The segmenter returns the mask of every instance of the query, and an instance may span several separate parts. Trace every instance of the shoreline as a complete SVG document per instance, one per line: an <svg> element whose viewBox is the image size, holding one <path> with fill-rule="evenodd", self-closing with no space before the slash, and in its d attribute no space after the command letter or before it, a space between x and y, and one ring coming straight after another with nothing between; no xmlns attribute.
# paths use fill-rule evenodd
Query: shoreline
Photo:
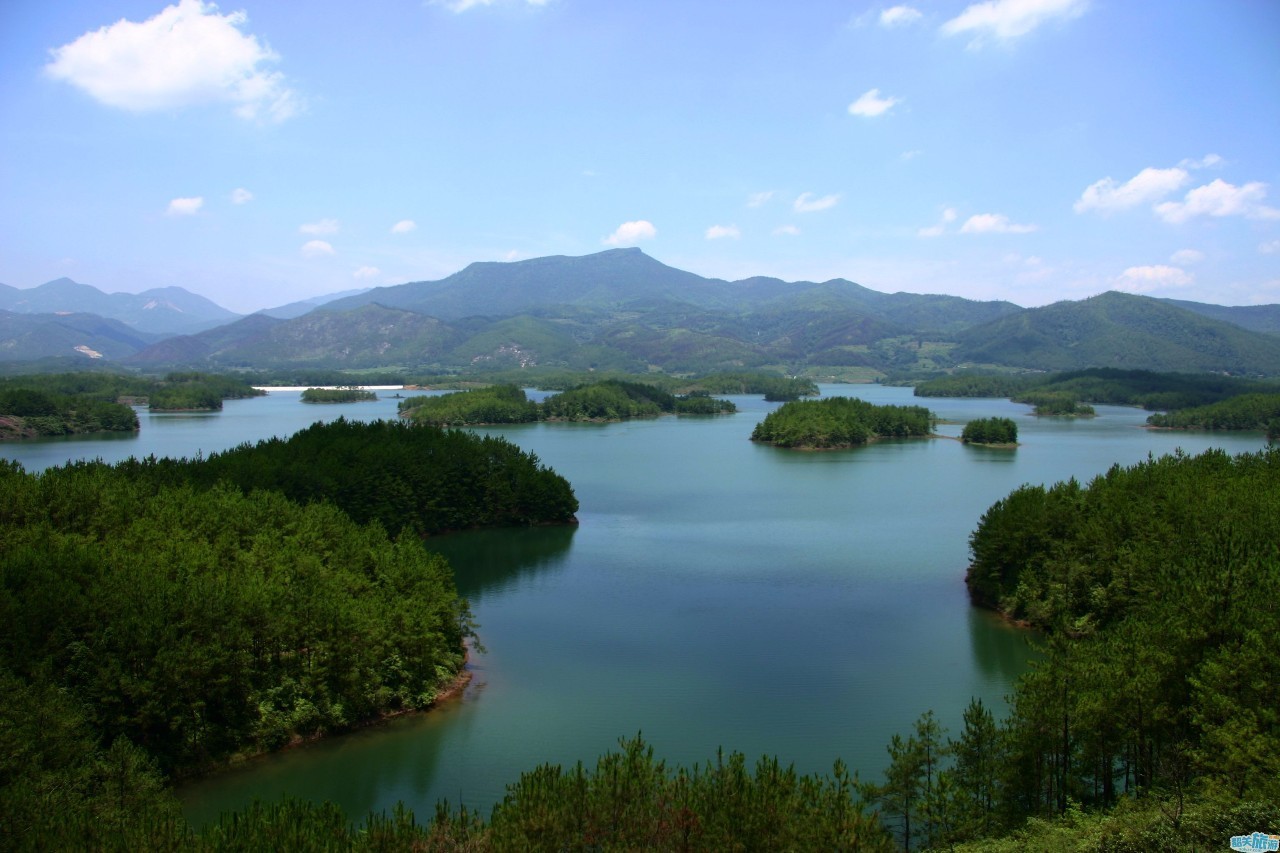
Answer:
<svg viewBox="0 0 1280 853"><path fill-rule="evenodd" d="M455 677L438 691L430 703L421 708L404 708L384 712L341 729L318 732L307 735L295 735L286 743L277 748L248 752L237 753L222 761L170 778L170 785L173 790L230 772L244 769L257 762L323 741L330 740L383 725L397 719L412 715L429 713L444 704L460 700L473 680L474 672L470 667L471 650L468 646L461 668Z"/></svg>

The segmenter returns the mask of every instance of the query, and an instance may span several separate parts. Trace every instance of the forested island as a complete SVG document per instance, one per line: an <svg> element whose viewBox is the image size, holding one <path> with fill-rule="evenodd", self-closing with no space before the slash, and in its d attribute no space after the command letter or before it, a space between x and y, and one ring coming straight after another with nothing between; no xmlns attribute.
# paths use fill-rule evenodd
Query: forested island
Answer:
<svg viewBox="0 0 1280 853"><path fill-rule="evenodd" d="M1234 430L1265 430L1270 441L1280 439L1280 393L1274 394L1248 394L1235 397L1217 403L1150 416L1147 421L1151 426L1173 429Z"/></svg>
<svg viewBox="0 0 1280 853"><path fill-rule="evenodd" d="M263 394L243 381L234 378L193 372L171 373L160 379L102 372L29 375L0 378L0 440L48 436L86 434L101 432L136 432L140 427L133 405L145 405L152 411L220 411L225 399L238 399Z"/></svg>
<svg viewBox="0 0 1280 853"><path fill-rule="evenodd" d="M931 435L936 419L928 409L918 406L875 405L856 398L832 397L820 400L789 402L769 414L753 430L751 440L786 448L805 449L835 449L859 446L877 438Z"/></svg>
<svg viewBox="0 0 1280 853"><path fill-rule="evenodd" d="M549 397L540 404L529 400L523 390L513 385L499 385L436 396L416 396L402 401L398 407L401 415L414 421L443 426L483 425L543 421L604 422L673 414L687 415L733 413L737 408L732 402L711 397L709 393L696 391L684 396L677 396L646 383L606 380L573 387Z"/></svg>
<svg viewBox="0 0 1280 853"><path fill-rule="evenodd" d="M308 388L303 390L300 395L301 401L305 403L335 403L372 402L378 399L376 393L372 391L351 386L335 388Z"/></svg>
<svg viewBox="0 0 1280 853"><path fill-rule="evenodd" d="M1008 447L1016 447L1018 439L1018 432L1016 423L1012 419L1000 417L974 419L966 424L962 431L961 441L966 444L971 444Z"/></svg>

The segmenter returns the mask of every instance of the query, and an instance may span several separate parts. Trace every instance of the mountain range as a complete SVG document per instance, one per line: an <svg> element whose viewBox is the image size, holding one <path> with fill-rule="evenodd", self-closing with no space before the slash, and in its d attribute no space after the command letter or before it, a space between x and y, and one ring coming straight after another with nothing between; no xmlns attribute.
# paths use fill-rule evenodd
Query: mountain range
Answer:
<svg viewBox="0 0 1280 853"><path fill-rule="evenodd" d="M34 359L83 347L124 365L150 369L384 368L426 372L532 367L683 372L770 367L795 372L822 368L859 369L866 375L977 365L1054 371L1095 366L1280 376L1280 306L1226 307L1116 293L1028 309L1004 301L976 301L953 296L879 292L846 280L788 282L763 276L732 282L708 278L662 264L637 249L614 249L580 257L555 256L508 263L476 263L446 278L333 295L317 307L301 302L242 318L177 287L138 295L109 294L64 279L27 291L0 289L0 352L0 360ZM15 294L23 295L25 309L62 305L73 292L81 312L109 305L115 325L93 326L71 314L14 313ZM174 316L155 312L161 299L196 322L184 333L152 333L138 317ZM22 331L22 323L43 324L44 333ZM37 343L46 339L58 352L45 352Z"/></svg>

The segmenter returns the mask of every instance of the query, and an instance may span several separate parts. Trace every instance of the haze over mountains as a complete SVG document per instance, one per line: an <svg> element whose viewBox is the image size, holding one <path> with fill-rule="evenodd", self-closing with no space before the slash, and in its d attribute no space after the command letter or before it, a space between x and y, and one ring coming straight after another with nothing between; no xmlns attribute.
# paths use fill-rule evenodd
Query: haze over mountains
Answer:
<svg viewBox="0 0 1280 853"><path fill-rule="evenodd" d="M335 295L318 307L299 302L242 318L180 288L110 295L65 279L25 291L0 285L0 360L15 361L92 353L125 366L221 370L249 368L392 368L427 372L541 366L587 369L693 371L766 367L796 372L816 368L862 368L869 375L971 364L1050 370L1096 366L1280 376L1280 306L1226 307L1114 293L1027 310L1008 302L984 302L943 295L887 294L841 279L818 283L758 277L734 282L706 278L662 264L637 249L615 249L579 257L554 256L509 263L475 263L448 278ZM100 314L96 325L83 313Z"/></svg>

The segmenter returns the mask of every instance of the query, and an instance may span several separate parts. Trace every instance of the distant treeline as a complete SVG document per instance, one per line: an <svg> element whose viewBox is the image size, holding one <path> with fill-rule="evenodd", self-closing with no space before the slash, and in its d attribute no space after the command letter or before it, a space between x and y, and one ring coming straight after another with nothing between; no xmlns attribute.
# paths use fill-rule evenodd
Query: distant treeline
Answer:
<svg viewBox="0 0 1280 853"><path fill-rule="evenodd" d="M1280 393L1274 394L1248 394L1235 397L1214 404L1149 416L1148 423L1157 427L1182 429L1229 430L1266 430L1270 439L1280 438Z"/></svg>
<svg viewBox="0 0 1280 853"><path fill-rule="evenodd" d="M754 429L750 440L773 444L779 447L813 449L850 447L866 443L874 438L891 437L925 436L931 433L936 420L928 409L918 406L875 405L857 398L833 397L819 400L789 402L769 414Z"/></svg>
<svg viewBox="0 0 1280 853"><path fill-rule="evenodd" d="M223 399L237 399L262 394L241 380L230 377L191 372L171 373L160 379L101 372L26 375L0 378L0 418L6 422L0 429L0 438L74 434L108 431L137 431L140 423L129 404L145 404L153 411L216 411L222 409Z"/></svg>
<svg viewBox="0 0 1280 853"><path fill-rule="evenodd" d="M1014 402L1028 404L1034 406L1034 414L1038 416L1092 417L1096 415L1095 409L1086 403L1082 403L1069 391L1049 391L1037 389L1012 396Z"/></svg>
<svg viewBox="0 0 1280 853"><path fill-rule="evenodd" d="M713 398L704 392L679 397L648 384L613 380L606 380L572 388L549 397L540 404L529 400L523 389L510 385L500 385L436 396L415 396L402 401L399 406L401 414L415 421L442 426L519 423L547 420L564 421L613 421L670 414L714 414L735 412L737 408L732 402Z"/></svg>
<svg viewBox="0 0 1280 853"><path fill-rule="evenodd" d="M1206 405L1244 394L1259 393L1280 393L1280 383L1208 374L1158 373L1149 371L1106 368L1093 368L1084 370L1050 374L960 374L923 381L915 386L915 395L925 397L991 397L1018 398L1033 392L1041 394L1056 394L1072 400L1111 405L1134 405L1150 410L1171 410Z"/></svg>

